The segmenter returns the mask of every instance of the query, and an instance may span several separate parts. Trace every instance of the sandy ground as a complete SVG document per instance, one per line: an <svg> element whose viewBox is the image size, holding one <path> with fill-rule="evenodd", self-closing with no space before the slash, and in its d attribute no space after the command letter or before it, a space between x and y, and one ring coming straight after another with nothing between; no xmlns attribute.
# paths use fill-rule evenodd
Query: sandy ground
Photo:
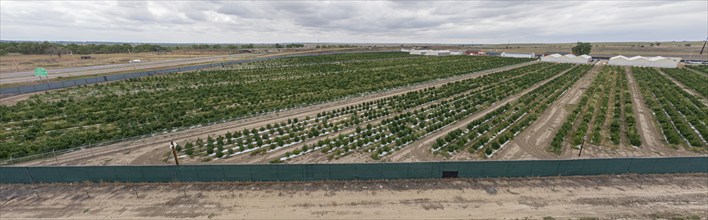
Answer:
<svg viewBox="0 0 708 220"><path fill-rule="evenodd" d="M102 165L149 164L162 164L162 158L168 150L169 142L174 141L178 143L199 138L205 139L209 135L215 135L224 134L228 131L248 129L260 127L270 123L280 122L284 119L299 117L314 116L319 112L332 110L369 101L375 100L433 86L439 86L451 82L477 77L484 75L507 70L535 63L529 62L520 64L502 67L428 82L412 86L394 89L385 92L357 97L300 108L224 123L194 128L186 130L163 134L132 141L127 141L99 147L85 149L61 155L56 158L49 158L27 162L18 165Z"/></svg>
<svg viewBox="0 0 708 220"><path fill-rule="evenodd" d="M164 219L181 218L214 219L493 219L590 218L613 219L667 219L676 218L707 219L708 212L708 174L677 174L673 175L638 175L495 179L400 180L394 181L307 182L293 183L200 183L136 184L102 183L0 185L0 219L26 219L49 218L72 219Z"/></svg>

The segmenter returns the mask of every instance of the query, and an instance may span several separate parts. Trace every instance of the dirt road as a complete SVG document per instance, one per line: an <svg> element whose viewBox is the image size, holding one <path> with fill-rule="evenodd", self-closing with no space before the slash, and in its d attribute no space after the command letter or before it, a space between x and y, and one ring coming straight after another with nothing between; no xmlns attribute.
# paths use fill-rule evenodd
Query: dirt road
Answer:
<svg viewBox="0 0 708 220"><path fill-rule="evenodd" d="M127 141L100 147L85 149L61 155L56 158L49 158L17 164L21 166L32 165L97 165L152 164L161 164L162 155L168 150L167 146L170 141L181 142L198 138L204 139L209 135L215 135L224 134L228 131L248 129L263 126L270 123L280 122L284 119L298 117L315 116L318 112L329 111L352 105L396 95L433 86L439 86L447 83L481 76L532 64L536 62L529 62L472 73L449 78L436 80L412 86L394 89L384 92L357 97L316 105L288 110L250 118L169 133L157 135L133 141Z"/></svg>
<svg viewBox="0 0 708 220"><path fill-rule="evenodd" d="M565 219L570 218L631 219L681 218L705 219L708 214L708 174L683 174L679 175L635 175L580 177L497 179L469 179L329 182L283 183L201 183L131 184L107 183L103 184L83 183L78 184L0 185L0 219L25 219L48 218L77 219L158 219L187 218L212 219L502 219L540 219L546 217Z"/></svg>

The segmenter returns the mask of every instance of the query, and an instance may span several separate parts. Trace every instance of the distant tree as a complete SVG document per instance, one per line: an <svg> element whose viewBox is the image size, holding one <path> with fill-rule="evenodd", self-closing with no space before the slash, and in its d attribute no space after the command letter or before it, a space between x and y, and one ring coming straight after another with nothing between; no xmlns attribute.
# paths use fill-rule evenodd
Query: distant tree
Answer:
<svg viewBox="0 0 708 220"><path fill-rule="evenodd" d="M650 47L653 47L654 45L654 43L650 43Z"/></svg>
<svg viewBox="0 0 708 220"><path fill-rule="evenodd" d="M571 49L573 53L573 54L578 55L586 54L590 54L590 53L592 49L592 45L589 43L577 42L576 46L572 47Z"/></svg>
<svg viewBox="0 0 708 220"><path fill-rule="evenodd" d="M685 44L686 47L690 47L691 46L690 42L689 44Z"/></svg>
<svg viewBox="0 0 708 220"><path fill-rule="evenodd" d="M661 44L661 42L657 42L655 43L658 48Z"/></svg>

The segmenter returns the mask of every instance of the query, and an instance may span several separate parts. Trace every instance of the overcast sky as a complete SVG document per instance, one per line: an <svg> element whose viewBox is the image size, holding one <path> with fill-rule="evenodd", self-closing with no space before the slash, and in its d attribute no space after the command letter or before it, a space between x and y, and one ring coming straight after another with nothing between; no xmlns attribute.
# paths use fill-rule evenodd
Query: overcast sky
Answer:
<svg viewBox="0 0 708 220"><path fill-rule="evenodd" d="M545 42L606 41L663 41L704 40L708 35L708 0L684 1L484 1L462 2L388 2L384 1L364 2L318 2L314 1L300 2L273 1L267 2L219 1L204 2L200 1L119 1L115 2L83 1L70 2L56 1L13 1L1 0L0 5L0 40L96 41L191 43L249 43L314 42L391 43L505 43L509 41L517 43Z"/></svg>

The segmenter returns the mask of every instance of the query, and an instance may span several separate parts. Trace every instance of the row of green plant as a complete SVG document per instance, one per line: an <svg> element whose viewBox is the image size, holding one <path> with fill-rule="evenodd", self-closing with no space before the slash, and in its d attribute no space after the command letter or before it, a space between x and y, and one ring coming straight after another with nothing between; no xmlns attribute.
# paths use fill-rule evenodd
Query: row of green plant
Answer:
<svg viewBox="0 0 708 220"><path fill-rule="evenodd" d="M513 95L570 67L570 65L563 64L513 78L497 80L491 83L491 87L451 100L447 100L400 114L383 120L379 123L369 126L360 132L341 133L335 138L325 138L310 146L303 146L306 150L298 149L287 153L282 157L272 162L280 162L312 152L319 151L331 158L339 158L356 151L370 154L372 159L379 159L405 146L418 139L490 106L493 103ZM479 79L473 79L467 82L475 82Z"/></svg>
<svg viewBox="0 0 708 220"><path fill-rule="evenodd" d="M477 95L476 91L487 89L496 84L531 73L546 69L556 69L564 67L545 63L539 63L473 79L469 79L445 84L440 87L432 87L417 91L412 91L402 95L398 95L347 107L329 112L322 112L317 114L316 118L311 119L307 117L298 121L298 119L288 119L287 123L283 122L260 127L259 132L242 132L243 136L238 135L240 131L236 130L231 142L219 142L209 141L212 145L192 143L188 146L196 146L197 149L181 152L190 156L204 156L213 157L232 156L247 152L254 154L263 153L292 145L325 135L347 129L351 129L356 125L373 121L382 117L387 117L390 113L398 114L415 108L419 108L435 101L453 100L465 98L466 96ZM271 134L262 136L263 131ZM216 139L223 138L220 134ZM222 150L224 154L217 153ZM362 128L357 127L357 131Z"/></svg>
<svg viewBox="0 0 708 220"><path fill-rule="evenodd" d="M449 133L445 136L437 139L431 147L433 152L449 155L466 149L471 153L479 153L487 157L491 157L496 152L537 119L538 115L544 111L562 94L583 75L592 67L587 65L581 65L522 96L517 100L509 103L469 123L466 127L454 130Z"/></svg>
<svg viewBox="0 0 708 220"><path fill-rule="evenodd" d="M668 68L664 68L660 70L669 75L686 86L692 89L700 94L704 97L708 97L708 75L704 74L697 73L693 71L681 68L674 68L672 69Z"/></svg>
<svg viewBox="0 0 708 220"><path fill-rule="evenodd" d="M124 81L73 88L36 95L13 106L0 106L0 158L18 157L102 142L130 137L171 131L175 129L230 120L359 95L492 68L521 63L529 60L493 57L475 57L465 56L400 58L407 55L383 53L363 53L359 54L326 55L313 57L286 58L319 62L341 56L368 61L335 64L303 65L286 68L292 78L270 77L266 74L279 75L283 68L251 70L234 70L226 69L181 73L133 79ZM263 80L245 80L242 76L263 74ZM264 65L271 61L264 61Z"/></svg>
<svg viewBox="0 0 708 220"><path fill-rule="evenodd" d="M696 70L706 74L708 74L708 65L687 65L684 67Z"/></svg>
<svg viewBox="0 0 708 220"><path fill-rule="evenodd" d="M678 145L684 144L696 147L699 146L707 146L705 137L708 137L708 108L704 105L694 96L686 92L668 79L660 74L657 69L633 67L632 69L646 103L650 107L654 114L665 138L669 144Z"/></svg>

